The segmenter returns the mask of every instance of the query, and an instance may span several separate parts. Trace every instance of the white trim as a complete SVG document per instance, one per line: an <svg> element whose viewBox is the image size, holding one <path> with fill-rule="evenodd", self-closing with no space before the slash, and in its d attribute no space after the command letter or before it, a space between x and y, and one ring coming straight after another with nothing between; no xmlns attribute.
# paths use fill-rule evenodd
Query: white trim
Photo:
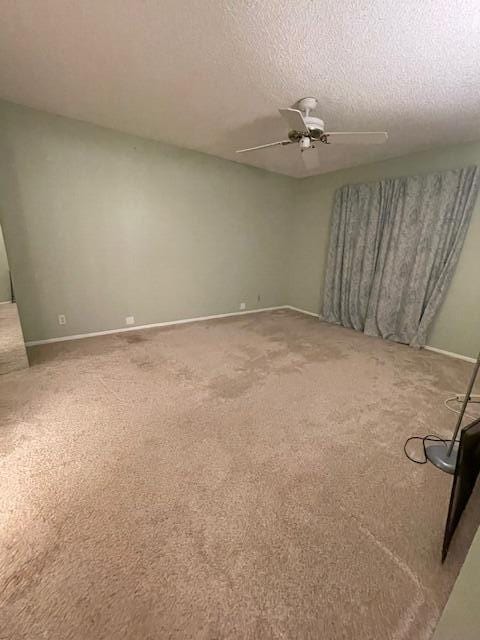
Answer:
<svg viewBox="0 0 480 640"><path fill-rule="evenodd" d="M14 303L10 300L6 301L4 301L0 302L0 305L11 304L12 304Z"/></svg>
<svg viewBox="0 0 480 640"><path fill-rule="evenodd" d="M471 363L475 363L476 359L472 357L467 356L444 350L434 347L426 345L423 349L430 351L449 357L459 359ZM321 315L305 310L288 305L286 308L308 315L316 317L321 319Z"/></svg>
<svg viewBox="0 0 480 640"><path fill-rule="evenodd" d="M426 345L423 349L430 351L443 355L472 363L476 362L475 358L451 352L434 347Z"/></svg>
<svg viewBox="0 0 480 640"><path fill-rule="evenodd" d="M183 324L242 315L243 315L290 308L283 305L272 307L234 312L229 313L182 319L176 320L137 326L132 326L110 330L65 336L41 340L29 341L25 343L27 347L66 341L83 339L93 337L147 329L151 328Z"/></svg>
<svg viewBox="0 0 480 640"><path fill-rule="evenodd" d="M282 305L271 307L234 312L169 321L144 325L134 326L88 333L65 336L41 340L29 341L25 343L27 347L53 343L87 338L152 328L197 322L256 313L285 309L291 310L317 318L321 318L320 314L315 313L289 305ZM426 345L424 349L449 357L450 357L473 363L477 362L475 358L470 357ZM9 304L9 302L2 302L1 304Z"/></svg>
<svg viewBox="0 0 480 640"><path fill-rule="evenodd" d="M287 308L294 311L304 314L312 316L317 318L321 318L320 314L311 312L303 309L297 308L293 306L289 305L287 305L283 308Z"/></svg>

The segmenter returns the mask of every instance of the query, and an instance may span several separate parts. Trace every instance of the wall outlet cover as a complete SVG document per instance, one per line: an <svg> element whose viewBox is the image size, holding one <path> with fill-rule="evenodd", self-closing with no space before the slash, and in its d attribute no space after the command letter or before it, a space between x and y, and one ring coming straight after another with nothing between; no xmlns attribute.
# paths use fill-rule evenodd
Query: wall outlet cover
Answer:
<svg viewBox="0 0 480 640"><path fill-rule="evenodd" d="M134 325L135 321L135 320L133 316L129 316L125 318L125 321L126 325Z"/></svg>
<svg viewBox="0 0 480 640"><path fill-rule="evenodd" d="M59 314L58 317L58 324L61 325L65 325L66 323L66 316L63 314Z"/></svg>
<svg viewBox="0 0 480 640"><path fill-rule="evenodd" d="M241 302L240 305L240 310L245 310L246 308L246 304L245 302Z"/></svg>

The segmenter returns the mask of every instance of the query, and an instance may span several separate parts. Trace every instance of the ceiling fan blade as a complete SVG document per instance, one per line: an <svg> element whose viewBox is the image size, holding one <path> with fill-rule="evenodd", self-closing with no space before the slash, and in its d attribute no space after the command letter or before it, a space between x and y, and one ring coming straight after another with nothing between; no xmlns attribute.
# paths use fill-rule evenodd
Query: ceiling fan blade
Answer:
<svg viewBox="0 0 480 640"><path fill-rule="evenodd" d="M303 114L300 110L289 108L285 109L279 109L279 112L289 125L290 130L292 130L307 134L309 134L309 130L304 120Z"/></svg>
<svg viewBox="0 0 480 640"><path fill-rule="evenodd" d="M255 147L238 150L237 149L236 153L241 153L258 150L261 149L280 145L284 146L285 145L291 144L291 140L284 140L282 141L278 141L271 143L266 144L257 146Z"/></svg>
<svg viewBox="0 0 480 640"><path fill-rule="evenodd" d="M313 147L301 152L301 156L304 168L310 171L319 168L319 155L317 150Z"/></svg>
<svg viewBox="0 0 480 640"><path fill-rule="evenodd" d="M386 142L388 138L388 134L385 132L325 132L325 136L328 144L381 144Z"/></svg>

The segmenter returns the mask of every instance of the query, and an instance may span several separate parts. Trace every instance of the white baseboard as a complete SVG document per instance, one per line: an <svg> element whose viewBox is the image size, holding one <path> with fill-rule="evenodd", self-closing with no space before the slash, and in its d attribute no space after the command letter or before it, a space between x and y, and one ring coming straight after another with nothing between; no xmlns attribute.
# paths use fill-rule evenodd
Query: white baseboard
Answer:
<svg viewBox="0 0 480 640"><path fill-rule="evenodd" d="M475 358L467 356L444 350L431 346L426 345L423 349L430 351L449 357L459 359L468 362L473 363L477 362ZM309 311L294 307L288 304L286 308L311 316L316 317L321 319L321 315Z"/></svg>
<svg viewBox="0 0 480 640"><path fill-rule="evenodd" d="M312 316L317 318L321 318L320 314L301 309L290 305L286 305L285 308L307 315Z"/></svg>
<svg viewBox="0 0 480 640"><path fill-rule="evenodd" d="M81 334L77 334L47 339L30 341L25 343L27 347L53 343L87 338L133 331L159 327L169 326L223 318L234 316L238 316L276 310L285 309L290 307L283 305L272 307L249 310L191 318L143 325L132 326L121 328Z"/></svg>
<svg viewBox="0 0 480 640"><path fill-rule="evenodd" d="M103 331L71 335L41 340L29 341L25 343L27 347L66 341L83 339L87 338L153 328L183 324L243 315L285 309L289 309L310 316L321 319L321 315L289 305L278 306L220 314L169 321L144 325L132 326ZM458 354L427 345L425 349L439 354L473 363L477 362L474 358ZM0 304L9 304L7 301Z"/></svg>
<svg viewBox="0 0 480 640"><path fill-rule="evenodd" d="M11 304L12 304L12 301L10 300L6 301L4 301L0 302L0 305Z"/></svg>
<svg viewBox="0 0 480 640"><path fill-rule="evenodd" d="M472 357L466 356L452 352L444 350L434 347L426 345L424 349L443 355L472 363L476 363L476 359Z"/></svg>

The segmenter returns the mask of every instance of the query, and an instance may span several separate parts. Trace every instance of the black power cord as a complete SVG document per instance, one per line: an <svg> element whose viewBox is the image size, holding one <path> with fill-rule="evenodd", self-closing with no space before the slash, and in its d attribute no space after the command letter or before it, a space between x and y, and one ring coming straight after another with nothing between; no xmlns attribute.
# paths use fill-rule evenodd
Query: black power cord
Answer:
<svg viewBox="0 0 480 640"><path fill-rule="evenodd" d="M426 453L426 442L430 441L443 443L446 447L450 443L450 439L445 439L438 436L434 434L430 434L425 436L412 436L407 439L404 445L404 452L407 458L411 461L417 464L426 464L428 461ZM415 459L408 453L407 448L409 443L414 440L419 440L422 442L424 459L423 460ZM459 440L454 441L459 443Z"/></svg>

